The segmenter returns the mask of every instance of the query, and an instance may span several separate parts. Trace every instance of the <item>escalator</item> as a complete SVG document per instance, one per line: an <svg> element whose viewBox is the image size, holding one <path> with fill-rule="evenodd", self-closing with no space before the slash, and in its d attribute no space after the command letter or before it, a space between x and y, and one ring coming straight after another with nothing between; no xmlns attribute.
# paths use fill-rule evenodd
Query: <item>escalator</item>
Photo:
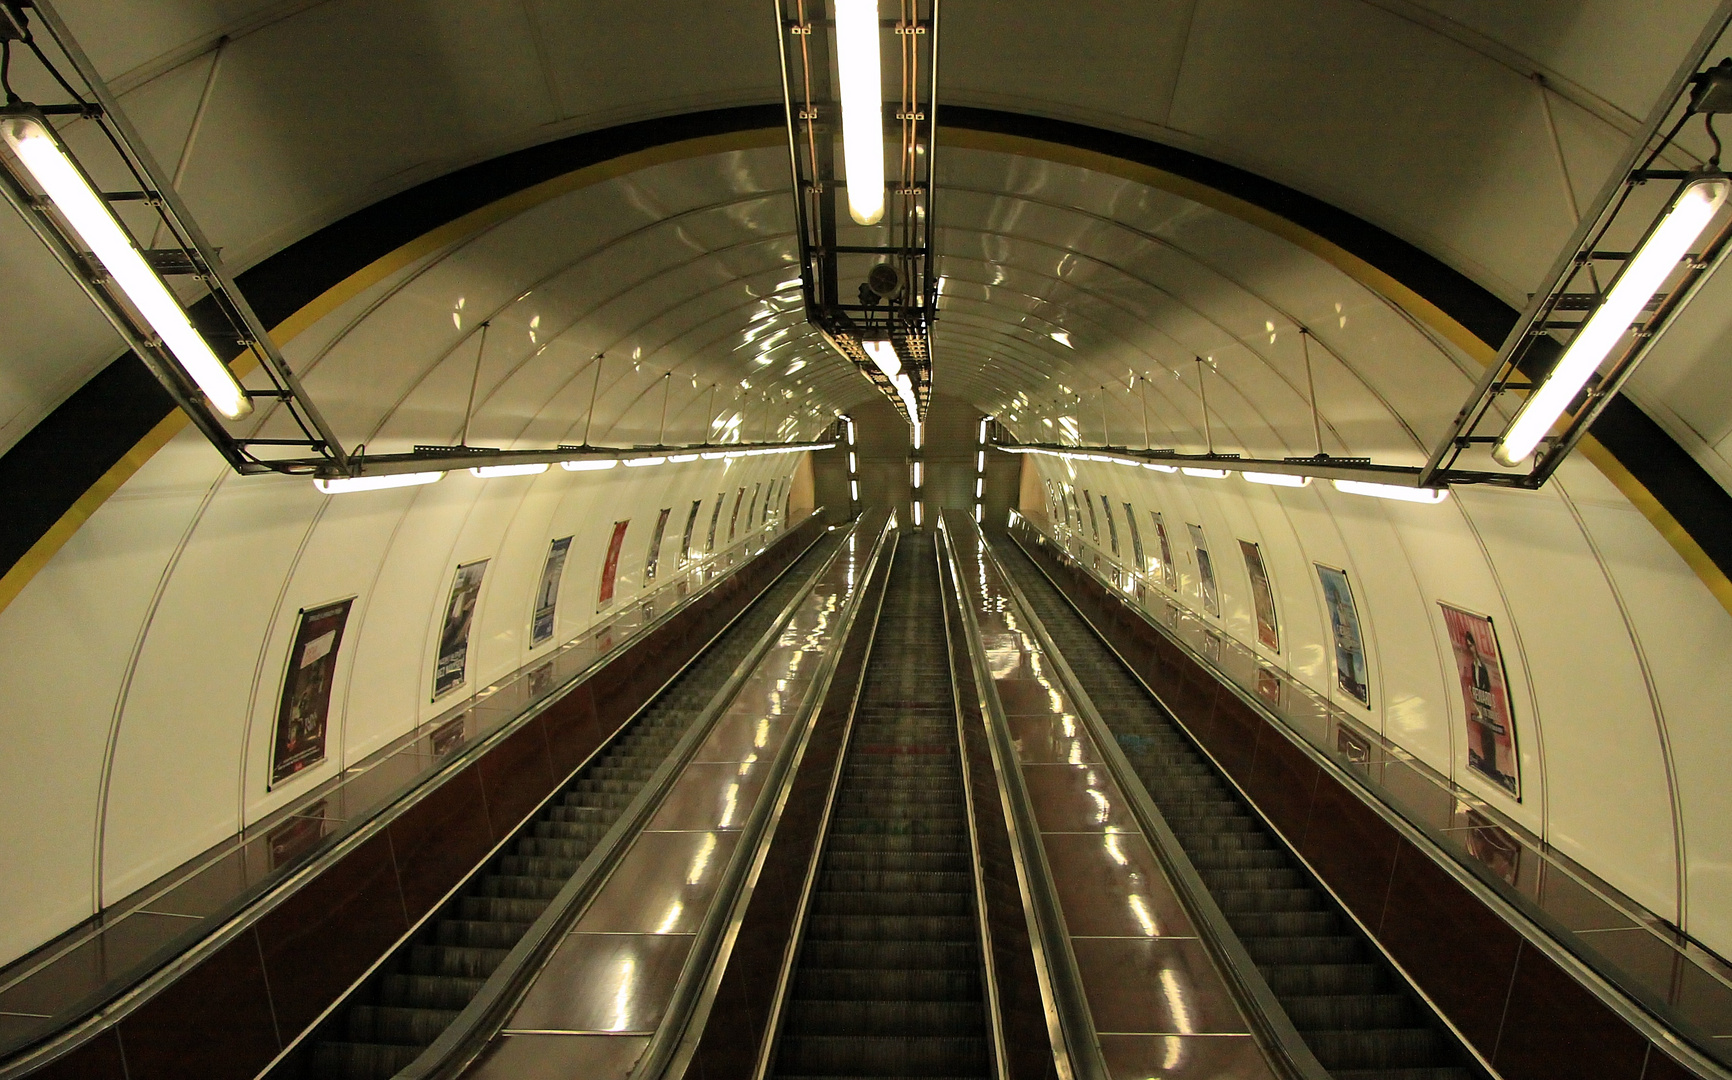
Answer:
<svg viewBox="0 0 1732 1080"><path fill-rule="evenodd" d="M1310 873L1017 545L1006 537L992 546L1087 693L1264 978L1319 1061L1339 1080L1463 1080L1480 1075L1470 1056Z"/></svg>
<svg viewBox="0 0 1732 1080"><path fill-rule="evenodd" d="M779 1077L990 1076L989 1026L983 982L970 843L934 542L930 533L905 533L896 551L805 923L803 939L792 974L772 1070Z"/></svg>
<svg viewBox="0 0 1732 1080"><path fill-rule="evenodd" d="M745 612L598 753L477 873L359 986L272 1076L323 1080L384 1080L407 1066L448 1027L567 882L811 575L824 565L845 534L841 531L826 533Z"/></svg>

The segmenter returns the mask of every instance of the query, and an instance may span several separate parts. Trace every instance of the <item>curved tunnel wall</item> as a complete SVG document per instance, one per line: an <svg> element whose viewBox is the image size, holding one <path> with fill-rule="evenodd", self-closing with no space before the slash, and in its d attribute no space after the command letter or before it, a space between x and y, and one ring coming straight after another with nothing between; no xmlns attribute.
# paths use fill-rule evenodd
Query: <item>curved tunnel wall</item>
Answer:
<svg viewBox="0 0 1732 1080"><path fill-rule="evenodd" d="M1491 804L1639 902L1725 956L1732 948L1732 835L1724 824L1732 810L1724 782L1732 757L1724 738L1723 703L1732 692L1732 618L1633 507L1594 468L1575 460L1541 493L1459 488L1445 505L1421 506L1344 494L1321 482L1301 490L1161 474L1120 464L1029 458L1043 502L1049 481L1113 502L1124 568L1136 565L1122 507L1134 506L1146 559L1160 557L1151 513L1162 513L1177 574L1178 602ZM1464 705L1440 602L1492 618L1509 681L1521 764L1520 801L1468 767ZM1333 664L1334 640L1316 564L1346 570L1361 621L1369 674L1368 707L1339 689ZM1260 643L1249 574L1237 541L1259 543L1274 594L1280 629L1279 650ZM1218 586L1219 616L1208 613L1188 524L1202 527ZM1081 539L1112 560L1107 522L1096 546L1084 509ZM1154 593L1168 592L1152 563L1143 568Z"/></svg>

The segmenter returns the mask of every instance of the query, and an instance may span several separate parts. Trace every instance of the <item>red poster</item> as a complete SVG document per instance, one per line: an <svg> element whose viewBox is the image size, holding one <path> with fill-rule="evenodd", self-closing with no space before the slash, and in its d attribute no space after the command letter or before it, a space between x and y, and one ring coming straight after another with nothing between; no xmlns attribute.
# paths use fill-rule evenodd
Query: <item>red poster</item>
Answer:
<svg viewBox="0 0 1732 1080"><path fill-rule="evenodd" d="M619 561L624 539L629 524L629 520L614 522L613 531L604 563L598 596L598 610L607 608L613 601Z"/></svg>
<svg viewBox="0 0 1732 1080"><path fill-rule="evenodd" d="M1440 603L1453 649L1466 712L1468 767L1493 781L1519 801L1520 783L1513 719L1505 674L1491 619Z"/></svg>

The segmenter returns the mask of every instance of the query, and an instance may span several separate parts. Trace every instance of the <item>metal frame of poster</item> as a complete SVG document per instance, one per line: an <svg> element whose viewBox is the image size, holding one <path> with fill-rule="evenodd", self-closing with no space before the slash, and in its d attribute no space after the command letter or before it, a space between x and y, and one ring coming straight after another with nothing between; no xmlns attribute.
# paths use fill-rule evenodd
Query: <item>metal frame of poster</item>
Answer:
<svg viewBox="0 0 1732 1080"><path fill-rule="evenodd" d="M735 502L730 515L730 524L728 536L728 542L732 544L737 534L739 514L744 498L746 489L743 485L738 488Z"/></svg>
<svg viewBox="0 0 1732 1080"><path fill-rule="evenodd" d="M1464 704L1468 768L1486 778L1515 800L1521 801L1520 763L1508 681L1492 618L1440 602L1455 661Z"/></svg>
<svg viewBox="0 0 1732 1080"><path fill-rule="evenodd" d="M701 506L701 499L697 499L692 501L683 533L680 560L680 565L683 566L692 560L692 543L695 525Z"/></svg>
<svg viewBox="0 0 1732 1080"><path fill-rule="evenodd" d="M1098 517L1094 507L1093 496L1089 489L1083 489L1083 502L1087 507L1091 533L1094 544L1098 547L1100 540L1100 535Z"/></svg>
<svg viewBox="0 0 1732 1080"><path fill-rule="evenodd" d="M299 611L296 633L287 656L273 739L271 775L267 790L326 758L330 700L341 641L354 597Z"/></svg>
<svg viewBox="0 0 1732 1080"><path fill-rule="evenodd" d="M725 500L725 491L720 491L717 495L707 533L706 551L714 553L720 513Z"/></svg>
<svg viewBox="0 0 1732 1080"><path fill-rule="evenodd" d="M1177 578L1177 569L1173 562L1169 538L1165 528L1163 514L1158 511L1150 511L1155 526L1160 554L1160 566L1163 583L1168 590L1176 593L1178 589Z"/></svg>
<svg viewBox="0 0 1732 1080"><path fill-rule="evenodd" d="M1145 559L1145 554L1136 517L1134 508L1129 501L1124 504L1132 544L1133 556L1139 574L1147 573L1148 568Z"/></svg>
<svg viewBox="0 0 1732 1080"><path fill-rule="evenodd" d="M1278 617L1271 583L1257 543L1240 539L1238 541L1250 582L1257 625L1259 642L1270 650L1280 652L1280 637Z"/></svg>
<svg viewBox="0 0 1732 1080"><path fill-rule="evenodd" d="M531 648L536 647L551 639L555 629L557 601L564 568L573 536L552 539L536 593L531 622Z"/></svg>
<svg viewBox="0 0 1732 1080"><path fill-rule="evenodd" d="M1205 609L1211 616L1220 618L1219 589L1205 533L1200 525L1186 523L1197 559L1199 578L1199 589Z"/></svg>
<svg viewBox="0 0 1732 1080"><path fill-rule="evenodd" d="M754 529L757 524L757 514L760 495L763 487L762 481L753 485L752 496L747 516L747 531Z"/></svg>
<svg viewBox="0 0 1732 1080"><path fill-rule="evenodd" d="M1345 571L1314 562L1330 615L1337 684L1342 691L1369 708L1369 672L1360 623L1349 580Z"/></svg>
<svg viewBox="0 0 1732 1080"><path fill-rule="evenodd" d="M619 561L624 539L629 525L629 519L615 522L602 568L598 590L597 611L604 610L611 605L614 599Z"/></svg>
<svg viewBox="0 0 1732 1080"><path fill-rule="evenodd" d="M1099 495L1102 506L1102 510L1109 527L1109 538L1112 555L1116 558L1121 556L1116 520L1112 512L1109 495L1104 494Z"/></svg>
<svg viewBox="0 0 1732 1080"><path fill-rule="evenodd" d="M647 584L655 579L659 561L659 553L665 535L665 531L672 507L661 509L647 549L643 582Z"/></svg>
<svg viewBox="0 0 1732 1080"><path fill-rule="evenodd" d="M484 559L460 565L456 569L441 631L434 673L433 700L466 682L466 662L469 637L488 560Z"/></svg>

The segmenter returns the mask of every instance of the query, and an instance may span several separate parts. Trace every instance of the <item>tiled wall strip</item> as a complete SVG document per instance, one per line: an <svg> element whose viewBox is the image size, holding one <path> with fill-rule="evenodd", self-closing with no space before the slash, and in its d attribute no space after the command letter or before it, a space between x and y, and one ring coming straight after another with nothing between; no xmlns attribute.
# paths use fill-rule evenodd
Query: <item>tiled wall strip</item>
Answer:
<svg viewBox="0 0 1732 1080"><path fill-rule="evenodd" d="M250 1078L292 1041L378 957L414 925L548 794L590 756L820 535L824 527L815 516L790 530L757 557L701 594L472 761L394 808L400 810L316 872L289 883L271 909L211 940L210 953L66 1034L43 1055L0 1066L0 1079L25 1074L49 1080L149 1080L196 1075L214 1080Z"/></svg>
<svg viewBox="0 0 1732 1080"><path fill-rule="evenodd" d="M830 803L888 580L891 560L886 550L862 592L856 621L848 636L785 801L687 1072L687 1076L747 1078L753 1076L771 1046L783 979L796 952L804 898L815 869Z"/></svg>
<svg viewBox="0 0 1732 1080"><path fill-rule="evenodd" d="M1609 1080L1663 1080L1692 1076L1725 1077L1725 1072L1674 1036L1641 1029L1604 1000L1613 990L1584 984L1590 973L1566 969L1525 932L1492 907L1411 826L1401 827L1368 795L1350 786L1233 689L1221 682L1166 633L1082 568L1056 555L1054 543L1037 543L1031 530L1023 548L1370 933L1506 1080L1545 1080L1560 1075Z"/></svg>
<svg viewBox="0 0 1732 1080"><path fill-rule="evenodd" d="M1107 1072L1114 1077L1158 1075L1162 1070L1266 1078L1293 1074L1270 1063L1253 1032L1252 1020L1173 884L1128 795L1121 788L1083 713L1089 708L1076 697L981 543L976 526L963 515L948 516L964 588L964 606L975 625L998 707L988 711L1000 725L1029 797L1041 848L1051 878ZM1310 1077L1328 1076L1307 1052Z"/></svg>

